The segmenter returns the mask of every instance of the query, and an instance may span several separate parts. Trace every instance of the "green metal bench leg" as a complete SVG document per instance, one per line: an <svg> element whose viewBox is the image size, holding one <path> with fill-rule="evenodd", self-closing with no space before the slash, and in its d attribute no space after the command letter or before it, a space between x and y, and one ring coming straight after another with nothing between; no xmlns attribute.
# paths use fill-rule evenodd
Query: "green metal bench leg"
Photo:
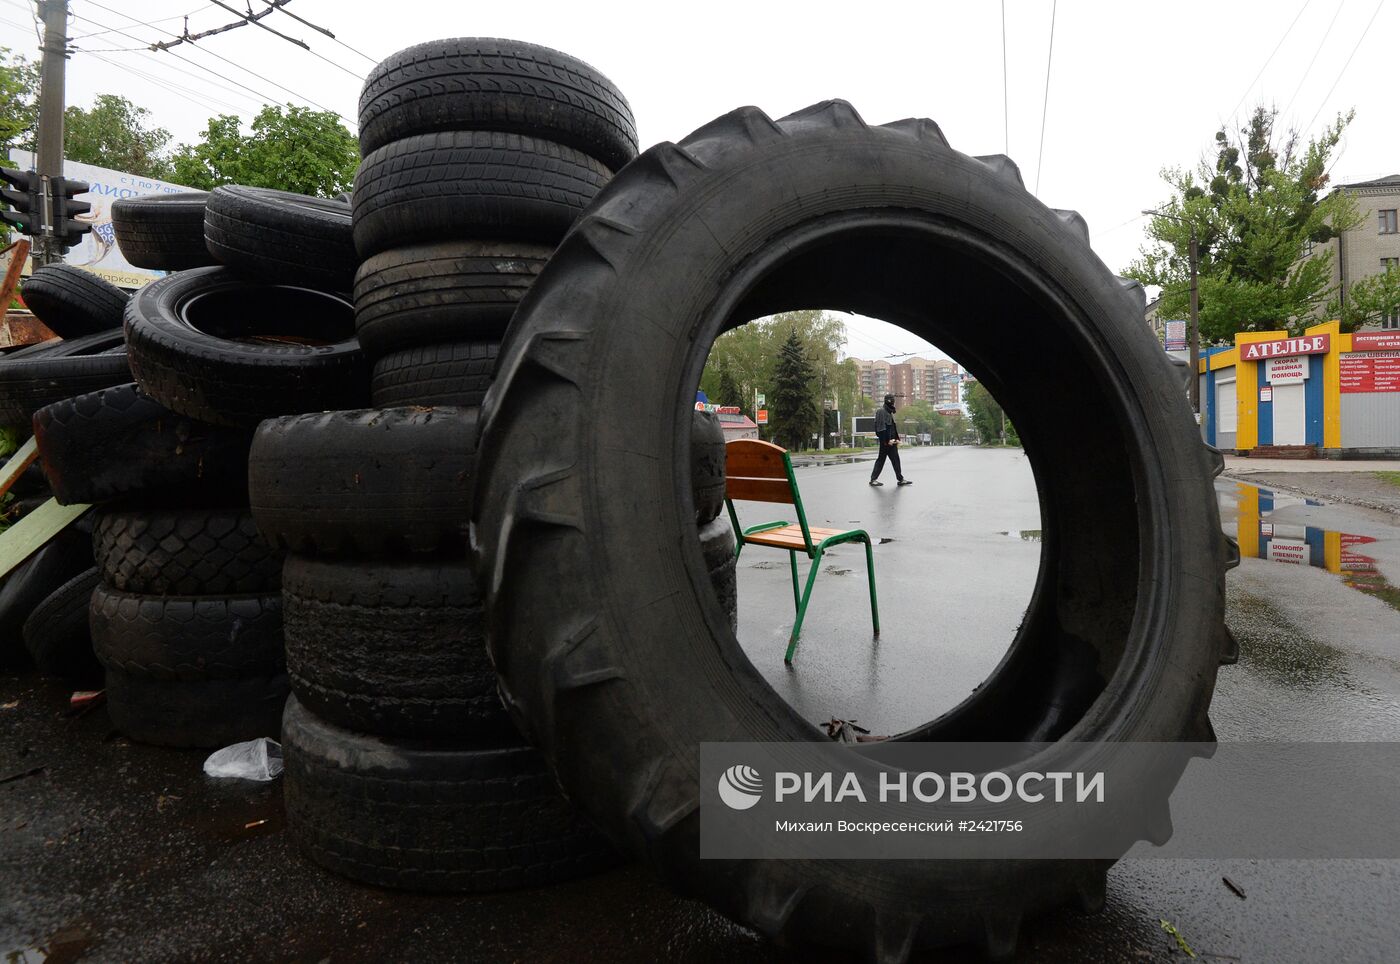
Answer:
<svg viewBox="0 0 1400 964"><path fill-rule="evenodd" d="M795 612L801 612L801 598L799 584L799 578L795 558L795 552L790 550L790 565L794 597Z"/></svg>
<svg viewBox="0 0 1400 964"><path fill-rule="evenodd" d="M800 601L788 648L784 659L785 663L791 663L799 640L801 629L816 577L819 570L822 556L821 550L817 550L810 570L805 589Z"/></svg>
<svg viewBox="0 0 1400 964"><path fill-rule="evenodd" d="M874 635L878 637L880 631L876 587L873 564L873 556L871 544L867 539L865 543L871 610Z"/></svg>

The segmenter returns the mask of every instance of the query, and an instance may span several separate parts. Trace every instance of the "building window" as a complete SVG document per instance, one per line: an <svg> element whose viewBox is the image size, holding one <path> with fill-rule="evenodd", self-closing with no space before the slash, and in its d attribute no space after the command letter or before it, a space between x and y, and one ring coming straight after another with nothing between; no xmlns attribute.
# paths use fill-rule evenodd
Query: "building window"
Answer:
<svg viewBox="0 0 1400 964"><path fill-rule="evenodd" d="M1380 260L1382 273L1393 269L1400 268L1400 257L1382 257Z"/></svg>
<svg viewBox="0 0 1400 964"><path fill-rule="evenodd" d="M1304 242L1303 256L1308 257L1312 256L1314 249L1314 243L1310 238Z"/></svg>
<svg viewBox="0 0 1400 964"><path fill-rule="evenodd" d="M1389 209L1378 211L1379 229L1379 234L1393 234L1397 233L1397 209Z"/></svg>

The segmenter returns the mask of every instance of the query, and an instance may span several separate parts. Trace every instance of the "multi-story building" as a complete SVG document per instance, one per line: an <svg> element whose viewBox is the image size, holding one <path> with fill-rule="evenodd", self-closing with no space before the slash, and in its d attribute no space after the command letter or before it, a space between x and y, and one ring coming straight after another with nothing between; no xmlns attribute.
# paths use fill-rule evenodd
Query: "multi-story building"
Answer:
<svg viewBox="0 0 1400 964"><path fill-rule="evenodd" d="M907 399L917 399L937 405L957 405L961 400L961 369L956 363L946 359L925 359L916 356L896 365L882 359L871 360L855 359L859 370L860 388L864 396L878 400L888 393Z"/></svg>
<svg viewBox="0 0 1400 964"><path fill-rule="evenodd" d="M1307 245L1305 257L1318 255L1329 250L1334 252L1331 283L1339 287L1341 299L1345 300L1348 287L1360 280L1383 272L1392 266L1400 271L1400 224L1397 219L1400 208L1400 173L1373 180L1339 185L1334 190L1346 193L1355 201L1360 220L1357 226L1324 243ZM1394 313L1390 317L1362 326L1371 329L1400 329L1400 313Z"/></svg>

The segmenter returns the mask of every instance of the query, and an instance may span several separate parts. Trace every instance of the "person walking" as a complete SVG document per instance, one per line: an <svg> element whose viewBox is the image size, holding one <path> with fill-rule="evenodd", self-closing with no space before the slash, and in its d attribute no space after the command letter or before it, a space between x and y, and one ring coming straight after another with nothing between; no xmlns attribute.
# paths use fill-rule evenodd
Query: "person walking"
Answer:
<svg viewBox="0 0 1400 964"><path fill-rule="evenodd" d="M885 484L878 479L888 458L893 467L898 485L903 486L913 483L903 477L898 447L900 438L895 419L895 397L891 394L885 394L883 402L883 406L875 411L875 431L879 445L879 453L873 469L869 484L874 487Z"/></svg>

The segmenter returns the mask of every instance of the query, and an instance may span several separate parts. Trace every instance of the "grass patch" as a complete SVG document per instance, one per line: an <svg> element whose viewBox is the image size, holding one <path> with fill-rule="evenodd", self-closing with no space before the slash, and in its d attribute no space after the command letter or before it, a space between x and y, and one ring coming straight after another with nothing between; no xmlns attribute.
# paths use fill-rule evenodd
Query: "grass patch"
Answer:
<svg viewBox="0 0 1400 964"><path fill-rule="evenodd" d="M1376 477L1382 481L1400 489L1400 471L1385 471L1375 473Z"/></svg>

